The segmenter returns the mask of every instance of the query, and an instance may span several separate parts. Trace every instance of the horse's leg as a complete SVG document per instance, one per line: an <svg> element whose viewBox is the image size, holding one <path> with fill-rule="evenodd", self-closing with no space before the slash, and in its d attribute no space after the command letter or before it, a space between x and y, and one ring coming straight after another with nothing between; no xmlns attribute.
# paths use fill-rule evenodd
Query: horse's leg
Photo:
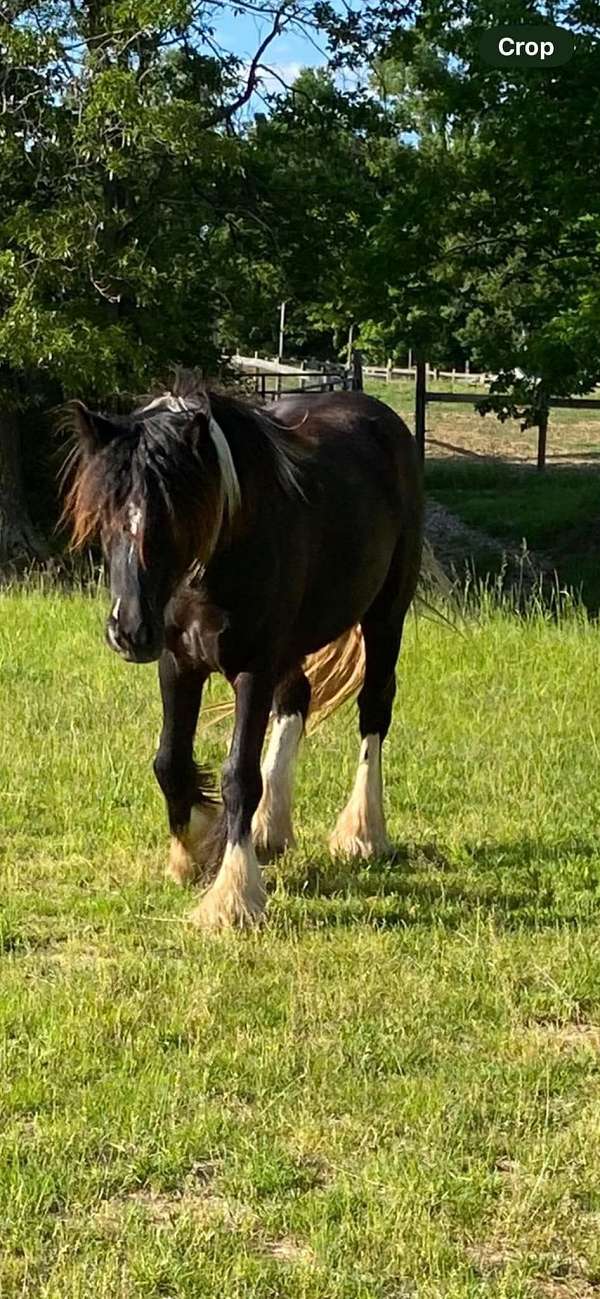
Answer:
<svg viewBox="0 0 600 1299"><path fill-rule="evenodd" d="M259 859L267 861L295 843L292 825L292 807L294 771L298 750L310 704L310 684L304 673L300 669L284 679L275 690L273 702L273 718L270 739L262 766L263 791L261 800L253 819L253 840Z"/></svg>
<svg viewBox="0 0 600 1299"><path fill-rule="evenodd" d="M391 846L387 836L383 804L381 749L390 725L395 688L395 671L400 648L405 611L382 610L379 600L367 614L361 624L365 645L365 678L358 699L361 745L358 768L352 793L338 820L329 842L333 855L364 858L389 854Z"/></svg>
<svg viewBox="0 0 600 1299"><path fill-rule="evenodd" d="M273 679L267 673L241 673L235 680L236 706L235 724L229 755L223 769L222 790L227 826L227 842L218 874L190 918L201 927L209 929L250 925L261 918L265 903L265 890L252 839L252 820L262 793L260 760L273 693Z"/></svg>
<svg viewBox="0 0 600 1299"><path fill-rule="evenodd" d="M191 882L200 875L207 856L207 843L219 814L219 806L208 798L203 786L202 774L193 761L193 745L203 687L208 675L207 669L183 668L169 651L164 651L159 662L159 678L163 708L163 723L158 750L154 763L155 774L166 800L171 837L168 872L179 883Z"/></svg>

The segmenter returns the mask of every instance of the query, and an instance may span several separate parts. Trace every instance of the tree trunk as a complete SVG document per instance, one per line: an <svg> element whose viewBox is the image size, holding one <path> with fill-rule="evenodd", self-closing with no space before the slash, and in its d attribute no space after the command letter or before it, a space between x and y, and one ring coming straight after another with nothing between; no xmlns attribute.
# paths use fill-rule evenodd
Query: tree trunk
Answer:
<svg viewBox="0 0 600 1299"><path fill-rule="evenodd" d="M0 570L20 570L33 561L48 558L48 552L44 542L31 522L25 500L20 460L21 440L16 412L0 408Z"/></svg>

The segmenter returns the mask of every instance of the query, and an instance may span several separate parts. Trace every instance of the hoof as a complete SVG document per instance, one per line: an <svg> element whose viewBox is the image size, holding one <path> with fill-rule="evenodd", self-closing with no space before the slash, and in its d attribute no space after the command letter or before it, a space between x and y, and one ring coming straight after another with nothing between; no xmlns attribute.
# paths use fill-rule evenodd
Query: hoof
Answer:
<svg viewBox="0 0 600 1299"><path fill-rule="evenodd" d="M201 874L201 867L193 858L181 839L173 836L171 842L166 870L166 876L182 887L190 885L198 881Z"/></svg>
<svg viewBox="0 0 600 1299"><path fill-rule="evenodd" d="M278 858L288 849L296 846L295 838L291 829L283 834L275 832L267 823L253 824L253 842L257 858L262 864L266 864Z"/></svg>
<svg viewBox="0 0 600 1299"><path fill-rule="evenodd" d="M391 857L394 852L394 848L387 836L364 837L359 834L340 833L336 828L329 838L329 847L331 855L335 858L342 858L348 860L360 859L365 860L384 857Z"/></svg>
<svg viewBox="0 0 600 1299"><path fill-rule="evenodd" d="M218 875L189 917L192 924L206 932L215 932L226 929L246 929L253 928L262 921L265 909L266 893L257 859L252 843L248 840L245 844L228 845Z"/></svg>
<svg viewBox="0 0 600 1299"><path fill-rule="evenodd" d="M222 823L222 808L220 804L207 803L193 806L189 823L178 834L171 837L171 843L166 871L167 876L181 886L187 886L214 876L220 853L219 833Z"/></svg>

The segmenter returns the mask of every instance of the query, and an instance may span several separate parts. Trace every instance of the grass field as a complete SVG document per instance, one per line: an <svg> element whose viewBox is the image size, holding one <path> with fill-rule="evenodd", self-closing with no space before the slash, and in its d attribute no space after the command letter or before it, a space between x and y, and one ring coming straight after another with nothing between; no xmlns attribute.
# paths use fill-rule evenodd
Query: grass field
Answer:
<svg viewBox="0 0 600 1299"><path fill-rule="evenodd" d="M427 407L426 485L428 494L472 528L476 528L494 540L469 557L480 576L500 569L504 550L515 551L524 544L541 555L547 567L556 570L559 586L576 589L591 613L598 614L600 600L600 412L556 411L551 416L548 469L541 475L535 471L536 430L521 433L518 422L509 421L502 426L492 415L483 419L471 407L439 404ZM370 383L369 390L399 411L412 429L414 421L414 389L410 383ZM432 381L432 388L442 389L443 383Z"/></svg>
<svg viewBox="0 0 600 1299"><path fill-rule="evenodd" d="M358 746L352 710L343 712L307 744L300 766L297 811L299 847L270 873L269 924L257 936L204 939L185 922L193 898L163 881L164 815L150 769L159 719L154 669L123 666L101 643L103 601L86 597L13 593L0 598L2 864L1 963L0 1288L1 1299L195 1299L206 1296L311 1299L473 1299L480 1296L590 1299L600 1290L600 834L598 632L581 617L521 620L489 609L457 633L423 619L407 631L394 729L387 746L387 805L398 859L361 868L331 864L323 843L350 785ZM216 760L225 735L209 732L202 751Z"/></svg>

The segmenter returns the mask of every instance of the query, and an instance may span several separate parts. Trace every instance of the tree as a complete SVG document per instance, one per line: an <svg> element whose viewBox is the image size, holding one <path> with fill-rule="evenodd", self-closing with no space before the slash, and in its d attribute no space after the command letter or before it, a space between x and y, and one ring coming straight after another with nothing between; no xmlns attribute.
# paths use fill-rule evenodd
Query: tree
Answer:
<svg viewBox="0 0 600 1299"><path fill-rule="evenodd" d="M245 163L246 189L244 201L237 213L231 240L230 270L233 311L222 320L225 335L245 338L246 345L274 348L278 304L284 299L290 303L286 330L290 345L300 353L338 350L347 342L349 326L356 317L362 250L377 207L378 191L371 169L371 154L376 139L386 131L379 104L359 91L343 92L326 70L305 70L295 81L290 93L271 95L271 114L259 117L248 135Z"/></svg>
<svg viewBox="0 0 600 1299"><path fill-rule="evenodd" d="M13 410L16 396L30 405L75 392L94 400L145 387L175 362L215 367L220 319L235 316L237 291L248 296L251 277L260 282L260 259L241 264L246 282L235 283L227 256L246 214L246 139L235 129L236 117L255 93L272 41L287 23L315 23L318 6L308 0L241 0L235 5L193 0L14 0L2 8L0 77L4 107L0 128L4 207L0 225L0 483L0 563L36 549L20 500L11 509L10 466L19 462ZM218 49L212 24L217 11L249 9L266 23L248 66ZM261 215L249 212L254 229Z"/></svg>
<svg viewBox="0 0 600 1299"><path fill-rule="evenodd" d="M413 243L398 211L398 194L383 212L373 236L376 260L371 282L379 283L383 259L390 269L385 311L415 325L426 323L429 349L460 343L482 367L499 372L499 385L509 396L494 403L504 413L519 406L532 418L543 395L586 391L600 379L600 348L597 328L600 300L600 193L597 142L600 125L600 48L595 40L600 26L599 6L585 3L533 4L526 0L506 0L495 7L494 23L559 21L577 33L576 53L570 64L554 69L498 71L483 64L477 47L481 30L490 25L489 5L472 0L426 0L413 28L395 33L379 70L379 89L417 140L419 161L411 218L420 247L421 273L411 272ZM432 219L425 226L426 207Z"/></svg>

